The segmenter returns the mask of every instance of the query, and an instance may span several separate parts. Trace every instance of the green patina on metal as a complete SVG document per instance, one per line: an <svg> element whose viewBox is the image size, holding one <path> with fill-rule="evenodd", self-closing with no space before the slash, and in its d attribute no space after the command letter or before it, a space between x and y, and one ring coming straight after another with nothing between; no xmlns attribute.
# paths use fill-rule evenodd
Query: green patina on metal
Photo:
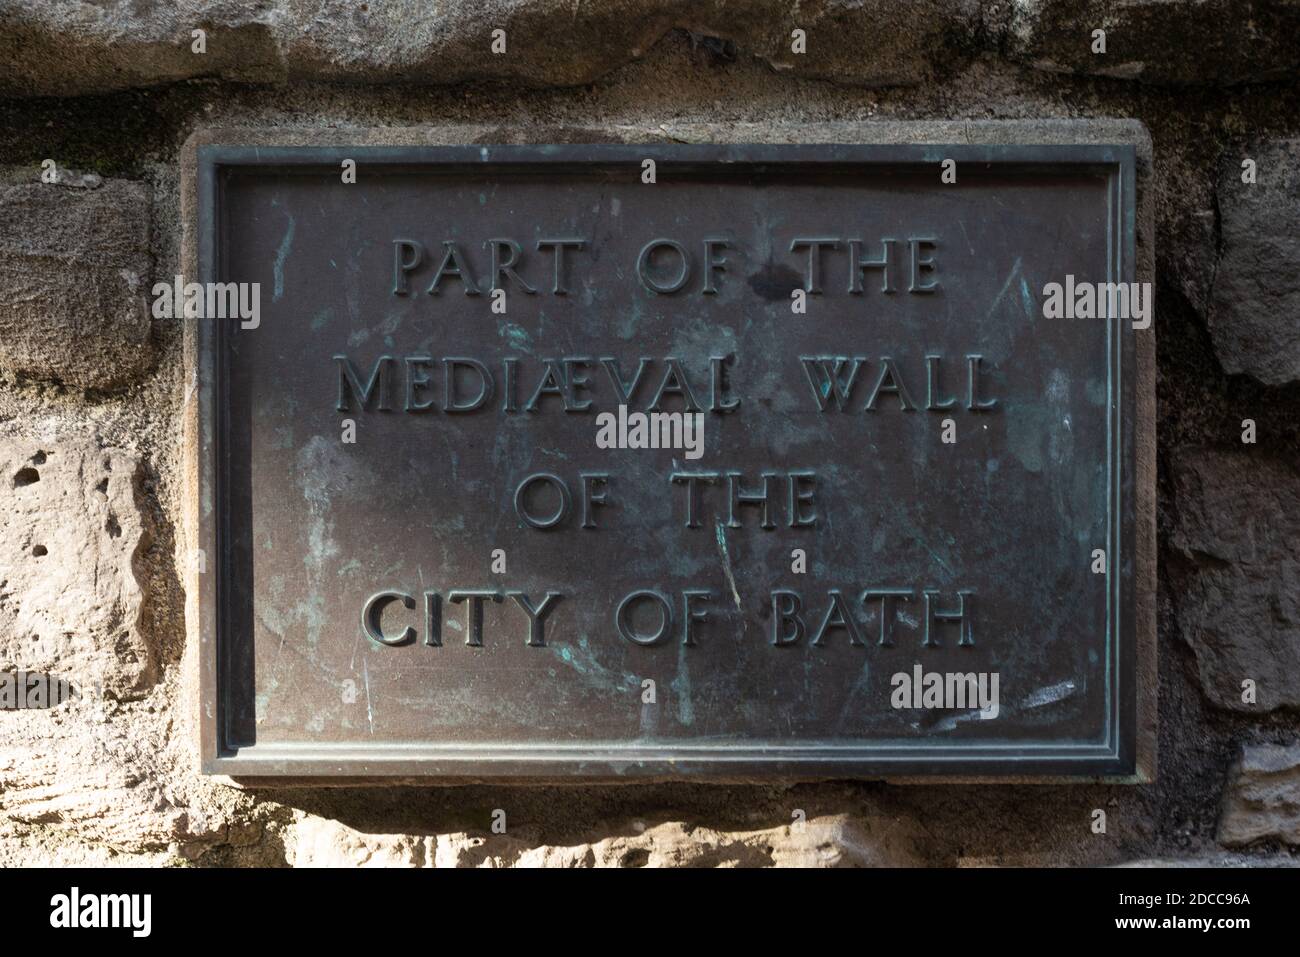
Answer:
<svg viewBox="0 0 1300 957"><path fill-rule="evenodd" d="M1047 283L1135 280L1134 153L1128 146L582 146L531 147L199 148L199 281L263 284L260 323L200 322L201 481L218 506L200 519L201 540L218 558L200 600L212 619L205 768L223 774L779 778L902 774L1128 774L1135 767L1135 364L1132 332L1117 320L1045 320L1039 295ZM996 677L997 708L925 702L927 676ZM356 183L340 183L341 160L356 160ZM945 158L961 171L955 185L939 178Z"/></svg>

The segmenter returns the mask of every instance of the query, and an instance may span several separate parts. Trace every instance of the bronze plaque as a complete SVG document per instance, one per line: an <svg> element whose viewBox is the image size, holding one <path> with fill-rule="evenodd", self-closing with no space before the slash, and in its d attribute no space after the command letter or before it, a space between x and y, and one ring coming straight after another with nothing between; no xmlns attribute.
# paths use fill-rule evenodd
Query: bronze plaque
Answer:
<svg viewBox="0 0 1300 957"><path fill-rule="evenodd" d="M1135 747L1135 335L1129 318L1088 318L1078 289L1135 281L1134 153L1131 146L579 146L542 147L198 148L198 173L199 447L205 770L234 775L721 778L1132 773ZM1048 317L1053 282L1079 312Z"/></svg>

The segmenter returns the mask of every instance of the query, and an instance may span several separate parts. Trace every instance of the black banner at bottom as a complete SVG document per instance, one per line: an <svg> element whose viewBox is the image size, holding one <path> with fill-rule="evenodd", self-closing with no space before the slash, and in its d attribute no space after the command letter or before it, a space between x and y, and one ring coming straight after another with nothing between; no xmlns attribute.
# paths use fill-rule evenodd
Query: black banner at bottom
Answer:
<svg viewBox="0 0 1300 957"><path fill-rule="evenodd" d="M1230 945L1260 931L1277 933L1293 925L1296 873L1293 869L1134 868L1075 870L889 870L848 872L750 871L644 871L619 875L533 870L506 873L378 870L227 870L181 868L154 870L11 870L0 873L0 899L12 939L76 934L83 943L196 942L208 935L255 935L259 942L332 946L354 939L372 944L393 934L489 934L496 948L513 935L530 947L556 932L594 942L680 940L684 930L702 940L725 934L730 947L745 937L766 938L778 922L815 940L839 929L867 942L876 935L916 931L927 944L988 939L1036 942L1047 932L1075 941L1099 937L1196 936Z"/></svg>

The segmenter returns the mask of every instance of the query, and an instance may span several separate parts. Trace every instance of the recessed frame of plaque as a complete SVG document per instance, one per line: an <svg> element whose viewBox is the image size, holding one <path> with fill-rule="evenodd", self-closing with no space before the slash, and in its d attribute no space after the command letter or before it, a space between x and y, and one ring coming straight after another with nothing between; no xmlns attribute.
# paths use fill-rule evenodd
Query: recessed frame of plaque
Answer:
<svg viewBox="0 0 1300 957"><path fill-rule="evenodd" d="M1132 777L1137 769L1139 654L1155 575L1136 520L1155 485L1138 452L1150 437L1151 375L1128 321L1042 318L1045 281L1136 282L1135 152L1132 145L885 145L251 146L198 144L194 169L196 280L260 284L258 328L215 319L195 322L196 531L207 566L195 577L200 638L202 770L230 776L485 779L945 777ZM473 357L498 373L509 356L530 393L547 358L571 357L618 357L625 372L675 356L709 393L709 358L727 354L739 410L706 414L706 455L690 464L675 450L596 449L594 415L504 412L502 397L477 414L409 414L399 378L392 409L337 409L342 354L365 376L388 354L399 376L404 357ZM670 472L740 470L750 491L763 471L816 473L817 527L762 529L752 508L736 529L710 511L701 528L687 528ZM523 476L551 472L573 483L593 469L613 476L598 528L528 529L512 507ZM800 357L864 357L859 403L884 355L893 358L918 407L820 411ZM505 316L455 282L434 296L424 293L448 241L456 242L487 292L487 241L505 237L521 242L520 273L538 294L511 285ZM1000 714L891 706L894 675L999 674ZM909 275L885 294L872 271L849 293L846 242L860 239L861 258L920 236L931 241L939 294L908 295ZM467 644L466 606L447 602L452 589L563 593L541 647L527 645L527 620L511 600L484 603L482 646ZM646 648L620 637L613 614L624 595L659 590L676 614L670 639ZM679 239L695 267L681 293L654 294L637 277L638 252L659 238ZM993 412L926 410L928 356L939 356L953 396L965 396L968 355L979 355ZM921 596L951 606L960 590L972 593L973 643L951 630L926 648ZM413 597L385 611L381 627L416 639L391 648L362 635L361 605L385 589ZM774 645L772 591L799 591L808 633L791 645ZM822 291L792 315L790 290L807 282L807 237L841 240L822 249ZM395 295L394 241L419 241L426 256L407 296ZM812 644L835 589L850 601L864 641L838 626ZM728 240L714 294L702 293L703 238ZM692 643L681 641L684 589L710 591ZM914 601L873 618L865 589L910 588ZM564 268L531 255L546 238L582 238ZM425 592L440 595L441 646L426 642ZM957 161L958 184L940 182L941 160ZM952 416L957 444L940 443L940 419ZM506 550L508 574L490 572L492 549ZM792 574L792 548L807 552L808 572ZM357 442L340 441L341 419L355 420ZM343 160L357 162L356 183L340 182ZM641 182L645 157L657 161L655 184ZM590 397L609 412L611 393L595 386ZM1105 573L1092 573L1095 548L1105 549Z"/></svg>

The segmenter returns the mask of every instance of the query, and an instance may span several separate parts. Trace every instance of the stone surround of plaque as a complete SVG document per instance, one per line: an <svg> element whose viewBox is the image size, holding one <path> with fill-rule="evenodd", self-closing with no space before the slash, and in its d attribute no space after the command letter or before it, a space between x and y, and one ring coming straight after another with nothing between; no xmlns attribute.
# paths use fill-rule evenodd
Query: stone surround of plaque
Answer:
<svg viewBox="0 0 1300 957"><path fill-rule="evenodd" d="M198 322L200 611L203 666L203 767L211 774L287 776L762 779L827 777L1129 775L1135 771L1138 688L1137 444L1135 333L1129 320L1044 317L1045 286L1135 282L1135 158L1131 145L197 147L197 282L258 284L257 322L208 315ZM956 183L943 181L942 160L955 160Z"/></svg>

